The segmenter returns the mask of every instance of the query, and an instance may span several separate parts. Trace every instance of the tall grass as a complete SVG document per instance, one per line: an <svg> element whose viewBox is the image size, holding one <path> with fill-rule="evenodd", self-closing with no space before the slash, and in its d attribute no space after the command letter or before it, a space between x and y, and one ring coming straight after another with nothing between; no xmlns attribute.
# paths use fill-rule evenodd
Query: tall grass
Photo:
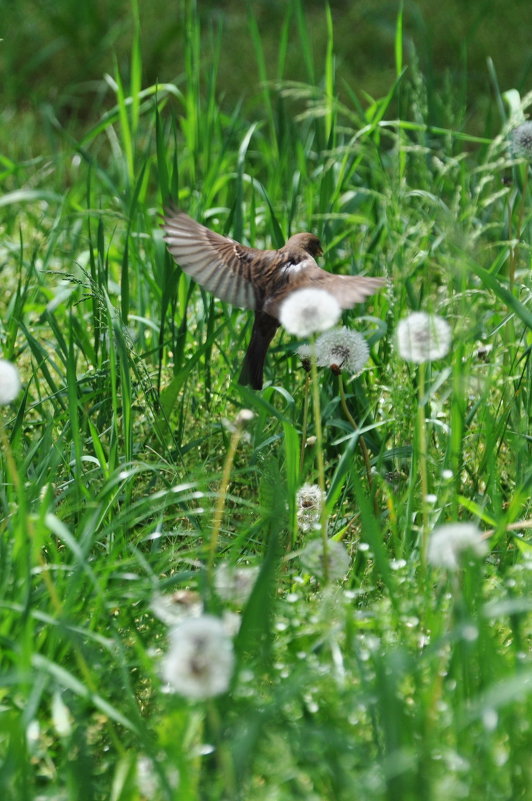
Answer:
<svg viewBox="0 0 532 801"><path fill-rule="evenodd" d="M396 76L385 97L338 100L333 18L324 13L327 41L323 60L312 54L302 3L288 4L274 68L267 60L252 4L247 21L263 83L256 89L260 115L223 104L217 73L219 48L235 45L213 33L209 64L200 55L207 40L191 2L182 13L185 72L176 84L144 85L140 35L135 35L127 77L118 64L108 82L116 103L76 136L49 111L46 155L27 163L31 141L22 141L10 163L2 206L0 354L18 364L24 388L16 403L1 408L0 563L1 644L0 779L4 799L225 799L525 799L530 781L529 547L524 536L530 522L530 192L527 166L510 158L505 137L531 98L512 106L498 97L506 117L496 138L470 135L461 124L436 127L426 78L406 57L399 14L395 39ZM215 301L187 278L166 254L158 222L161 205L169 198L222 233L257 247L277 246L298 230L315 230L325 245L328 270L387 276L387 289L343 319L367 335L373 354L364 375L339 385L337 376L320 370L314 406L291 337L279 333L267 358L267 389L257 394L235 383L250 330L248 314ZM198 592L208 612L240 611L236 670L229 694L195 703L164 691L158 669L168 630L149 607L153 599L186 589ZM328 535L346 544L352 563L344 582L324 582L303 569L298 555L309 537L296 529L295 494L304 482L317 483L320 457L324 465ZM424 512L428 526L471 519L487 532L489 556L450 573L424 566L420 551ZM392 337L398 320L416 309L439 313L454 329L450 356L426 366L421 395L417 370L399 358ZM221 601L211 575L222 561L261 567L252 594L244 606ZM300 48L307 82L292 82L284 67L288 45ZM418 409L426 432L427 499L420 490ZM255 413L245 431L230 431L242 407ZM369 482L359 442L363 434L372 468ZM322 451L312 444L321 411ZM151 789L138 781L148 770Z"/></svg>

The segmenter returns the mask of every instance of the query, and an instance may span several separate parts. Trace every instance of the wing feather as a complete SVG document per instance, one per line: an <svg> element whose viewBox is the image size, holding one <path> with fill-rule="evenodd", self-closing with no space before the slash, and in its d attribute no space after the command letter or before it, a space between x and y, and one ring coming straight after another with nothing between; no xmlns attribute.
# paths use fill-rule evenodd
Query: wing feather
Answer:
<svg viewBox="0 0 532 801"><path fill-rule="evenodd" d="M164 239L170 253L182 269L203 287L217 297L238 307L256 310L263 309L274 318L278 318L279 308L287 293L310 286L324 289L333 294L342 309L349 309L381 289L386 283L384 279L362 276L345 276L332 274L320 268L307 250L293 246L294 237L290 240L292 247L284 247L277 251L248 248L228 237L215 233L180 211L169 208L163 218Z"/></svg>
<svg viewBox="0 0 532 801"><path fill-rule="evenodd" d="M289 283L290 291L311 287L326 290L335 297L341 309L351 309L355 304L360 303L383 287L386 283L386 279L362 276L346 276L329 273L316 266L308 267L304 272L293 274ZM263 309L272 316L278 319L280 307L287 294L285 290L267 299Z"/></svg>
<svg viewBox="0 0 532 801"><path fill-rule="evenodd" d="M327 277L323 282L323 288L330 292L334 295L342 309L351 309L355 304L360 303L378 291L386 284L386 280L382 278L362 276L350 276L336 275L325 273Z"/></svg>
<svg viewBox="0 0 532 801"><path fill-rule="evenodd" d="M255 309L257 304L252 278L253 260L258 251L248 248L229 238L216 233L198 223L183 212L168 210L164 216L164 239L173 258L180 267L203 287L221 299L237 307Z"/></svg>

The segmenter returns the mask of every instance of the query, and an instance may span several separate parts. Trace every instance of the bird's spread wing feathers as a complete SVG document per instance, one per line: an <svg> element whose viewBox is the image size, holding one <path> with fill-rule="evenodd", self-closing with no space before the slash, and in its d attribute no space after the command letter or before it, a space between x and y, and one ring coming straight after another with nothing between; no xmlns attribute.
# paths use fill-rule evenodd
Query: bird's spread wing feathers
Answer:
<svg viewBox="0 0 532 801"><path fill-rule="evenodd" d="M185 213L172 209L164 215L164 239L170 253L182 269L203 287L217 297L238 307L264 311L278 320L279 307L289 292L311 286L323 289L334 295L342 309L348 309L374 293L384 285L384 279L359 276L342 276L333 274L321 269L311 255L301 248L282 248L278 251L253 249L214 232L192 219Z"/></svg>
<svg viewBox="0 0 532 801"><path fill-rule="evenodd" d="M229 238L220 235L198 223L183 212L168 210L164 217L164 239L171 254L180 267L203 287L222 300L241 308L256 309L257 301L252 276L253 262L256 255L264 253L248 248Z"/></svg>
<svg viewBox="0 0 532 801"><path fill-rule="evenodd" d="M335 297L342 309L351 309L356 303L360 303L383 287L386 283L385 279L372 277L360 276L352 276L336 275L320 270L321 275L319 276L315 285L328 291Z"/></svg>
<svg viewBox="0 0 532 801"><path fill-rule="evenodd" d="M280 312L280 308L288 293L309 287L325 290L334 296L341 309L351 309L355 304L360 303L383 287L386 283L385 279L362 276L348 276L332 274L322 269L309 257L309 262L299 271L289 268L286 276L284 285L278 284L279 291L273 292L266 298L263 309L269 314L278 319Z"/></svg>

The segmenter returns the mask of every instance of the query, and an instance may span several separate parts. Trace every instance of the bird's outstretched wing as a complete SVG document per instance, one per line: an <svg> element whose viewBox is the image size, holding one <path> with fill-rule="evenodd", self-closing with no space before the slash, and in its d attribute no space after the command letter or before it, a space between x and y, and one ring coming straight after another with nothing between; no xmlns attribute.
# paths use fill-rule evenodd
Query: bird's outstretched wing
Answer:
<svg viewBox="0 0 532 801"><path fill-rule="evenodd" d="M356 303L360 303L383 287L386 283L385 279L376 277L335 275L320 269L320 274L313 283L313 285L326 290L334 295L339 304L342 309L351 309Z"/></svg>
<svg viewBox="0 0 532 801"><path fill-rule="evenodd" d="M262 251L247 247L229 238L216 233L192 219L186 213L173 209L167 209L163 221L164 239L171 254L179 266L198 283L217 297L237 307L256 310L258 301L256 284L252 281L257 266L257 260L265 260L275 251Z"/></svg>
<svg viewBox="0 0 532 801"><path fill-rule="evenodd" d="M361 276L348 276L332 274L320 268L311 257L307 257L305 269L290 272L282 285L279 281L277 286L265 300L263 308L268 314L278 319L281 305L287 296L297 290L310 287L325 290L334 296L341 309L351 309L355 304L360 303L383 287L386 283L386 279Z"/></svg>
<svg viewBox="0 0 532 801"><path fill-rule="evenodd" d="M342 309L348 309L374 293L386 283L383 279L360 276L339 276L321 269L309 253L291 239L289 245L277 250L260 250L244 246L234 240L216 233L192 219L186 213L173 209L167 209L163 222L164 238L170 253L182 269L203 287L217 297L238 307L258 311L262 310L278 320L280 306L288 294L298 289L313 287L324 289L334 295Z"/></svg>

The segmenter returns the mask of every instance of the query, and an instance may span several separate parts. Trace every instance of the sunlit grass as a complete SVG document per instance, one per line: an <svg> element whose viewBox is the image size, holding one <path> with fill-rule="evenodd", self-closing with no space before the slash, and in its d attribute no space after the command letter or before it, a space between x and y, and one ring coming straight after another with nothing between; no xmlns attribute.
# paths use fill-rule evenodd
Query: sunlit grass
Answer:
<svg viewBox="0 0 532 801"><path fill-rule="evenodd" d="M139 39L133 41L128 77L118 67L107 83L116 104L74 135L49 112L44 132L21 115L20 141L3 163L0 324L0 356L17 364L24 388L14 403L0 407L0 586L2 662L0 721L1 781L5 798L318 799L525 799L530 778L529 531L530 523L530 189L527 165L511 159L505 137L517 118L516 98L498 99L507 116L498 137L470 136L465 125L430 126L423 77L413 64L405 75L400 17L395 38L396 81L383 98L337 101L333 19L323 17L328 34L325 63L314 61L300 5L289 13L278 45L279 75L291 34L303 53L308 83L268 82L256 88L261 117L221 101L216 57L207 66L200 56L201 32L190 4L183 44L186 81L146 86ZM266 388L258 394L236 383L251 326L248 313L222 305L189 281L165 252L158 215L168 197L218 231L257 247L277 246L298 230L314 230L325 244L325 265L332 271L386 276L388 287L342 320L365 335L372 353L363 374L353 379L321 367L310 380L295 352L300 343L281 331L267 354ZM197 593L208 614L241 613L234 644L237 662L229 694L194 703L163 690L159 665L167 646L167 628L149 606L156 595L186 606L182 590ZM346 545L351 568L340 583L305 570L299 554L312 535L297 528L296 492L304 484L324 483L323 534ZM489 555L448 572L423 563L423 531L457 520L473 521L485 532ZM451 352L419 369L401 359L393 340L398 321L417 309L441 315L453 330ZM219 598L214 573L221 562L261 568L245 604ZM261 76L268 77L258 22L250 11L248 24ZM233 428L242 408L254 412L244 427ZM28 161L36 137L48 151ZM139 770L149 773L151 791L138 782Z"/></svg>

